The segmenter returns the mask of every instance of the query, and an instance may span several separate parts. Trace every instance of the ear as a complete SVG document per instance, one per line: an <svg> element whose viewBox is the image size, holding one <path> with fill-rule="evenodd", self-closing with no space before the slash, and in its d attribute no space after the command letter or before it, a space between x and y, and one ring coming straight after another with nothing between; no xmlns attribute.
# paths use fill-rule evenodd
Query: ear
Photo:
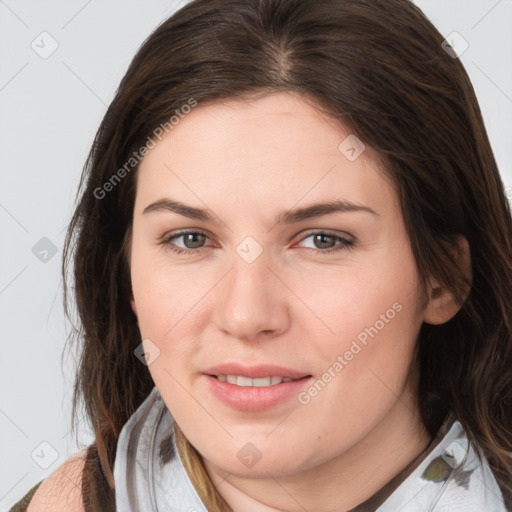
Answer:
<svg viewBox="0 0 512 512"><path fill-rule="evenodd" d="M459 310L461 306L456 301L452 293L447 289L441 286L434 278L430 283L428 294L428 303L424 312L424 321L429 324L436 325L445 323L451 319ZM467 280L471 283L472 281L471 258L469 244L465 236L459 235L454 243L451 251L456 257L459 263L459 267L462 269ZM471 287L467 286L462 299L466 300Z"/></svg>
<svg viewBox="0 0 512 512"><path fill-rule="evenodd" d="M137 316L136 305L134 299L133 294L132 292L130 299L131 306L133 311L135 315L136 316Z"/></svg>

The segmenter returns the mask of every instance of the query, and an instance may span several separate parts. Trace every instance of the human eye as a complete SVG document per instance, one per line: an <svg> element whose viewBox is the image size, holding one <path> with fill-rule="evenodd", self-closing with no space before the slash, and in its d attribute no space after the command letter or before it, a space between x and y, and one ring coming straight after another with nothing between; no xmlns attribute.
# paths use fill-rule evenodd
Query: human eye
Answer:
<svg viewBox="0 0 512 512"><path fill-rule="evenodd" d="M201 253L206 246L202 245L208 237L205 232L194 230L182 231L165 237L161 243L167 249L179 254L186 254ZM298 242L302 242L307 239L313 237L313 243L318 244L329 244L332 242L339 243L330 248L325 247L320 249L313 247L309 247L316 252L326 254L346 250L354 247L355 241L346 236L342 236L338 234L322 230L311 232L301 238ZM183 238L184 247L178 247L174 241Z"/></svg>
<svg viewBox="0 0 512 512"><path fill-rule="evenodd" d="M347 236L342 236L338 234L321 230L308 233L307 235L300 239L301 242L313 236L313 243L324 244L328 245L333 241L339 243L331 248L327 248L319 249L315 247L310 247L317 253L327 254L345 250L349 250L355 246L355 241Z"/></svg>
<svg viewBox="0 0 512 512"><path fill-rule="evenodd" d="M182 231L165 237L165 239L160 242L165 248L179 254L188 253L190 254L202 252L203 247L197 247L197 244L201 244L204 239L209 237L204 232L200 231L194 231L190 230L188 231ZM192 247L185 246L184 248L177 246L173 241L183 237L184 244L191 244ZM203 238L198 238L198 236Z"/></svg>

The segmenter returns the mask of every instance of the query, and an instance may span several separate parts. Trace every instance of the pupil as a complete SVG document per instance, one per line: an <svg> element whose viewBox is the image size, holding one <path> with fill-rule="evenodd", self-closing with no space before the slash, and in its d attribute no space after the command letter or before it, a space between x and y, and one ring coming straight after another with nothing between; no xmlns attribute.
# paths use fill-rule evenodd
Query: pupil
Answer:
<svg viewBox="0 0 512 512"><path fill-rule="evenodd" d="M200 246L200 241L198 245L191 247L188 246L188 241L189 241L195 237L200 237L205 236L199 233L187 233L185 239L185 244L190 248L195 248L198 246ZM194 240L192 240L192 244L194 244ZM195 243L197 244L197 240Z"/></svg>
<svg viewBox="0 0 512 512"><path fill-rule="evenodd" d="M315 242L317 242L317 240L320 244L324 243L325 245L325 239L332 239L332 237L331 235L323 234L317 234L315 238ZM328 248L328 244L327 242L327 247L324 246L320 248Z"/></svg>

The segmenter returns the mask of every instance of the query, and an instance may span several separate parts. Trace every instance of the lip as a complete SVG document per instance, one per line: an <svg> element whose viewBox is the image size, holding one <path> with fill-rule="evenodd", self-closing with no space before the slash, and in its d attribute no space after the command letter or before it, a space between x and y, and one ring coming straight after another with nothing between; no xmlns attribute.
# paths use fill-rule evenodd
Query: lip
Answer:
<svg viewBox="0 0 512 512"><path fill-rule="evenodd" d="M242 376L250 378L260 378L272 376L288 377L294 379L302 379L303 377L310 376L307 372L285 367L273 365L246 366L236 363L227 363L211 367L203 371L203 373L210 376L227 375L233 375Z"/></svg>
<svg viewBox="0 0 512 512"><path fill-rule="evenodd" d="M297 396L303 388L307 386L312 377L306 376L290 382L262 387L243 387L221 381L211 375L203 375L210 390L221 402L230 407L241 411L254 412L258 412L275 407ZM238 373L232 373L236 375L241 375Z"/></svg>

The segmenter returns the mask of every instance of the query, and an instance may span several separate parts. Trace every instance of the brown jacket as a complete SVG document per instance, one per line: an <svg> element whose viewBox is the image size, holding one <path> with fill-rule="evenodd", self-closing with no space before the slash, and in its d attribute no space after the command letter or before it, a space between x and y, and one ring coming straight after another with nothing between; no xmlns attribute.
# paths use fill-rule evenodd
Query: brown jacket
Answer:
<svg viewBox="0 0 512 512"><path fill-rule="evenodd" d="M85 512L116 512L115 499L115 491L109 488L108 483L100 464L95 443L92 443L87 450L86 459L82 476L82 496ZM26 512L30 502L43 480L29 490L27 494L10 509L9 512Z"/></svg>

